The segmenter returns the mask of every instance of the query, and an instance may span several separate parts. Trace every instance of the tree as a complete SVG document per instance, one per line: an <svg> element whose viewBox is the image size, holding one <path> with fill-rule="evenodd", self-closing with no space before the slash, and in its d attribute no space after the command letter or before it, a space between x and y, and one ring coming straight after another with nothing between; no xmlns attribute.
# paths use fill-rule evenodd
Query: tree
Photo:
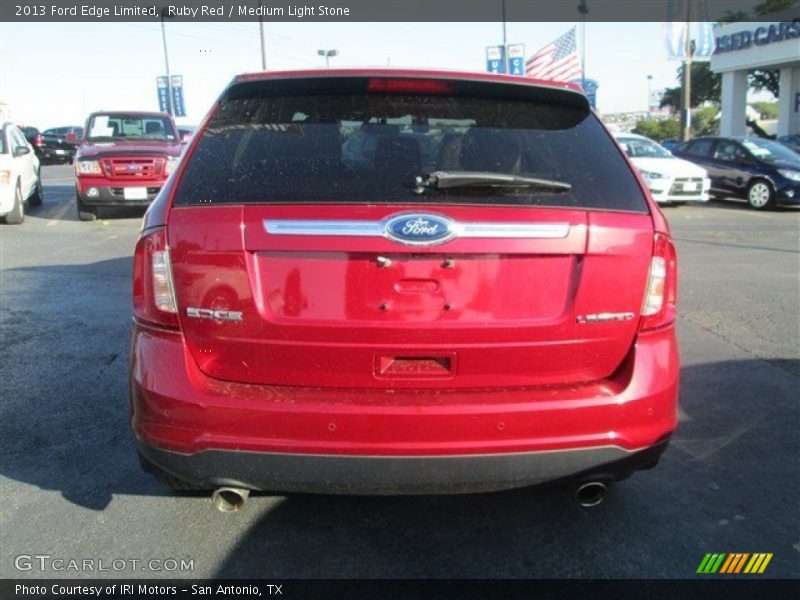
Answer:
<svg viewBox="0 0 800 600"><path fill-rule="evenodd" d="M773 96L777 98L779 93L779 81L780 75L778 70L755 69L748 73L748 83L749 87L757 91L761 91L765 90L771 92Z"/></svg>
<svg viewBox="0 0 800 600"><path fill-rule="evenodd" d="M719 108L715 106L710 106L694 110L692 116L692 125L693 135L704 136L715 136L719 134Z"/></svg>
<svg viewBox="0 0 800 600"><path fill-rule="evenodd" d="M657 120L653 119L647 119L639 120L632 131L637 134L642 135L660 142L665 139L674 138L678 138L680 134L680 123L677 117Z"/></svg>
<svg viewBox="0 0 800 600"><path fill-rule="evenodd" d="M693 107L708 101L719 103L721 92L721 75L710 70L709 62L691 62L691 96L690 103ZM666 89L660 105L662 107L671 107L674 111L681 108L681 86ZM678 67L677 76L679 83L683 78L684 64Z"/></svg>

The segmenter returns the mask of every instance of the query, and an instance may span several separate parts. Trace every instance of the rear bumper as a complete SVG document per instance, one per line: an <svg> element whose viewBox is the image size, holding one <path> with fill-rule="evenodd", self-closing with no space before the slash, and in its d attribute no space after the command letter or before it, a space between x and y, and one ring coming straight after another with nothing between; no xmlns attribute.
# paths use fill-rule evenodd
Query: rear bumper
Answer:
<svg viewBox="0 0 800 600"><path fill-rule="evenodd" d="M255 490L308 493L320 492L350 494L398 494L471 493L504 490L556 481L577 480L597 480L610 481L623 478L635 470L653 466L667 447L668 439L644 450L633 452L614 446L569 450L495 454L411 457L342 456L248 452L231 450L208 450L193 454L186 454L159 449L139 443L139 453L150 463L184 480L211 489L222 486L232 486Z"/></svg>
<svg viewBox="0 0 800 600"><path fill-rule="evenodd" d="M74 148L70 149L50 148L45 147L40 150L39 157L43 160L72 161L76 152Z"/></svg>
<svg viewBox="0 0 800 600"><path fill-rule="evenodd" d="M185 347L180 333L134 325L131 356L131 423L142 453L152 464L186 481L209 486L225 484L276 491L375 492L379 493L476 491L509 488L603 472L614 473L620 460L633 471L638 463L650 463L675 428L679 368L673 327L640 335L629 357L613 377L582 386L496 389L386 390L247 385L217 381L201 373Z"/></svg>

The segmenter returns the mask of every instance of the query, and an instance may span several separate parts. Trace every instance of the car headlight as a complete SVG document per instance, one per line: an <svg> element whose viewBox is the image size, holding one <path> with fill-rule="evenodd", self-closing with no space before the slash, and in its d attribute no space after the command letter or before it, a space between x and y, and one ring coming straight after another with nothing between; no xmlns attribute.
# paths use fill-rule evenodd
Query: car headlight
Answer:
<svg viewBox="0 0 800 600"><path fill-rule="evenodd" d="M666 178L667 176L663 174L655 172L643 170L640 171L643 177L648 180L657 180Z"/></svg>
<svg viewBox="0 0 800 600"><path fill-rule="evenodd" d="M785 178L796 182L800 182L800 171L780 169L777 171Z"/></svg>
<svg viewBox="0 0 800 600"><path fill-rule="evenodd" d="M0 185L6 185L10 183L11 177L11 171L9 170L0 170Z"/></svg>
<svg viewBox="0 0 800 600"><path fill-rule="evenodd" d="M165 174L168 175L174 171L177 166L179 162L179 158L175 157L168 157L166 161L165 170Z"/></svg>
<svg viewBox="0 0 800 600"><path fill-rule="evenodd" d="M76 161L76 170L78 174L85 175L102 175L102 171L99 162L94 160L84 161Z"/></svg>

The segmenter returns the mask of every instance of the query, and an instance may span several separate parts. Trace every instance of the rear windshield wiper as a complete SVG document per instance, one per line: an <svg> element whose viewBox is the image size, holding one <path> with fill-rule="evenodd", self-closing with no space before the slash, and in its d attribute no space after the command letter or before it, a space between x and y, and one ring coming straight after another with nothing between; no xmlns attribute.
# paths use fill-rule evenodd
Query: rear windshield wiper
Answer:
<svg viewBox="0 0 800 600"><path fill-rule="evenodd" d="M436 171L424 176L417 176L414 193L423 194L429 191L438 189L469 188L532 188L557 193L569 191L573 185L567 183L553 180L514 175L502 173L475 171Z"/></svg>

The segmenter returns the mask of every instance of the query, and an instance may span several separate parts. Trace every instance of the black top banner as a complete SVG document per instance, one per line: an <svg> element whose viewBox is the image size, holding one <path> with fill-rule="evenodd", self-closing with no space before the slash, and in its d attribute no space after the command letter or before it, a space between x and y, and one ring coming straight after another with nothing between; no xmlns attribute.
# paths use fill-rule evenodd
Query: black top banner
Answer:
<svg viewBox="0 0 800 600"><path fill-rule="evenodd" d="M774 0L768 3L761 0L307 0L186 0L182 2L158 0L3 0L0 4L0 21L15 22L115 22L156 21L162 18L188 22L263 21L370 22L520 22L565 21L611 22L682 21L789 21L800 17L800 0Z"/></svg>

